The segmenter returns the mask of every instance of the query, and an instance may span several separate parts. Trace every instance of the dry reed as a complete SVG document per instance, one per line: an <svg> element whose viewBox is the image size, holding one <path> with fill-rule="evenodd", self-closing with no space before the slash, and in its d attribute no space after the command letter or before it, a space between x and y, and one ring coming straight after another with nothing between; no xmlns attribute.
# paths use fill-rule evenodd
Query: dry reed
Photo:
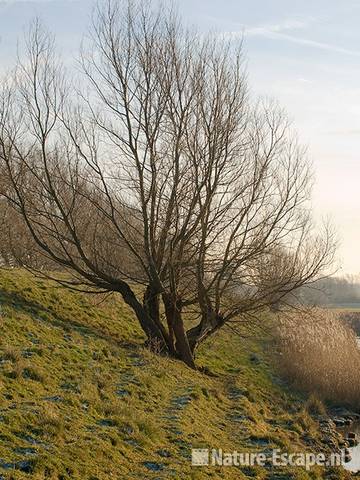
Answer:
<svg viewBox="0 0 360 480"><path fill-rule="evenodd" d="M349 405L353 408L360 409L360 351L355 333L349 325L336 313L328 310L314 309L310 309L289 314L279 314L277 325L277 355L278 363L281 373L296 387L309 393L314 393L324 400L339 404Z"/></svg>

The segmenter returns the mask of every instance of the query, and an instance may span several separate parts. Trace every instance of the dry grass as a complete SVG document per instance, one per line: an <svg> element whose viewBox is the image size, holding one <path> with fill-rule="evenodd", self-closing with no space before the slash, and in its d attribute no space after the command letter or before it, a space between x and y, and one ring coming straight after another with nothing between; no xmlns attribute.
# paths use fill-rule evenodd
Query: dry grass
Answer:
<svg viewBox="0 0 360 480"><path fill-rule="evenodd" d="M278 344L277 359L282 374L298 388L310 393L314 394L324 400L341 404L347 404L358 408L360 401L360 351L354 331L341 319L338 313L326 310L312 309L307 311L284 315L278 318ZM320 407L313 402L315 409Z"/></svg>
<svg viewBox="0 0 360 480"><path fill-rule="evenodd" d="M44 434L50 437L55 437L60 436L63 432L65 427L63 418L59 414L55 407L51 405L47 405L43 409L39 417L39 426Z"/></svg>
<svg viewBox="0 0 360 480"><path fill-rule="evenodd" d="M312 415L325 415L326 413L326 409L321 399L315 394L311 394L307 400L305 404L305 409Z"/></svg>
<svg viewBox="0 0 360 480"><path fill-rule="evenodd" d="M4 351L2 357L3 360L10 361L14 363L19 362L21 359L21 353L19 349L12 347L8 347L4 349Z"/></svg>

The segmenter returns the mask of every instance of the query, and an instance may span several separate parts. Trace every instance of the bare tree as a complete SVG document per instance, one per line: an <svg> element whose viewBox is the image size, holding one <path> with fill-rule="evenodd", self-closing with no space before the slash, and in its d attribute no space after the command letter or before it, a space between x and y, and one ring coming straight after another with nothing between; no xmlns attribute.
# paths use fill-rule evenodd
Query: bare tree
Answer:
<svg viewBox="0 0 360 480"><path fill-rule="evenodd" d="M2 193L22 217L37 246L49 260L73 273L66 283L71 288L118 292L133 309L150 343L194 367L195 347L226 324L252 319L266 307L279 303L293 291L317 278L330 263L334 252L334 239L329 229L313 238L309 204L310 170L303 150L292 135L285 114L273 103L259 102L255 107L248 94L246 78L242 64L242 45L216 36L205 36L186 30L172 10L153 9L149 3L117 3L97 11L93 24L91 46L82 50L81 61L84 76L81 80L81 92L75 94L55 53L52 38L35 21L27 39L25 59L19 61L12 82L4 86L0 111L0 155L10 187ZM142 285L143 299L133 285Z"/></svg>

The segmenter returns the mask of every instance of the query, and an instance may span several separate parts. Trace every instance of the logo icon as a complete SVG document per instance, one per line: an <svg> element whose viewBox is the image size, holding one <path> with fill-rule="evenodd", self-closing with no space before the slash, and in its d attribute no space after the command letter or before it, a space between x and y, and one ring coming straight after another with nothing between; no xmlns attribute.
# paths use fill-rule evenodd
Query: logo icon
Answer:
<svg viewBox="0 0 360 480"><path fill-rule="evenodd" d="M205 466L209 465L209 450L207 449L192 449L192 466Z"/></svg>

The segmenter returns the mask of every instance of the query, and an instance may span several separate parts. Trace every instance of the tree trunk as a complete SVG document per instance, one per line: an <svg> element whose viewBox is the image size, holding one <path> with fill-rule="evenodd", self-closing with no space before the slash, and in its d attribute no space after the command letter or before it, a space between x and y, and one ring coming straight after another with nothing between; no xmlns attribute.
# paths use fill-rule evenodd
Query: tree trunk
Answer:
<svg viewBox="0 0 360 480"><path fill-rule="evenodd" d="M168 345L166 339L158 325L141 304L137 299L134 293L129 286L123 286L119 290L126 304L130 306L135 313L138 320L150 343L154 345L156 344L158 348L161 352L168 352Z"/></svg>
<svg viewBox="0 0 360 480"><path fill-rule="evenodd" d="M168 324L171 325L172 330L176 341L175 346L176 352L181 360L192 369L196 369L196 368L192 352L190 348L187 336L185 331L184 324L182 319L180 302L171 296L163 294L163 298L165 309L166 316L168 320Z"/></svg>
<svg viewBox="0 0 360 480"><path fill-rule="evenodd" d="M199 324L187 331L186 333L189 345L193 356L198 346L204 341L218 330L224 325L224 318L220 315L211 315L211 319L209 316L203 316Z"/></svg>
<svg viewBox="0 0 360 480"><path fill-rule="evenodd" d="M148 285L144 293L143 300L143 304L145 311L155 324L161 332L162 336L166 343L167 349L170 354L175 354L173 343L170 336L162 323L160 317L160 310L159 293L150 285Z"/></svg>

